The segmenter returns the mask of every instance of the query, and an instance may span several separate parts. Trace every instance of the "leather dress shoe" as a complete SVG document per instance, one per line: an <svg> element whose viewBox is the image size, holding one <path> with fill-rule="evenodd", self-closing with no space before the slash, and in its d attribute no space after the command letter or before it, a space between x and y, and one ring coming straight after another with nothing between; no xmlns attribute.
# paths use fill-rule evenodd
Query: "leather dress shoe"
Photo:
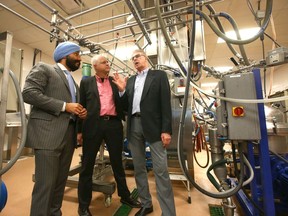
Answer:
<svg viewBox="0 0 288 216"><path fill-rule="evenodd" d="M149 214L153 212L153 206L152 206L148 208L143 207L134 215L136 216L144 216Z"/></svg>
<svg viewBox="0 0 288 216"><path fill-rule="evenodd" d="M91 211L90 213L89 208L78 208L78 212L79 216L92 216Z"/></svg>
<svg viewBox="0 0 288 216"><path fill-rule="evenodd" d="M126 198L121 198L120 202L129 206L132 208L141 208L141 204L140 202L136 200L131 198L132 197L128 197Z"/></svg>

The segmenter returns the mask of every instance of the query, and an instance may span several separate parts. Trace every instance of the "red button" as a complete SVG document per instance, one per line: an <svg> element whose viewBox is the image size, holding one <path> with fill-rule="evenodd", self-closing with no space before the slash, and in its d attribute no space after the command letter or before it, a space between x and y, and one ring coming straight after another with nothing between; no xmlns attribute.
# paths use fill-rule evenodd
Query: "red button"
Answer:
<svg viewBox="0 0 288 216"><path fill-rule="evenodd" d="M236 117L240 116L244 116L244 108L241 106L237 106L239 107L233 107L233 116L238 116Z"/></svg>

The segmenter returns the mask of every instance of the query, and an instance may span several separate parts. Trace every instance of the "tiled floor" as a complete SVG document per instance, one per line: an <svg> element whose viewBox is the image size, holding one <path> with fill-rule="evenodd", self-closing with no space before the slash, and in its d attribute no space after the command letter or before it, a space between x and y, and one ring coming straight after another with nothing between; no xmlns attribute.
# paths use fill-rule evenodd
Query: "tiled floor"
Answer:
<svg viewBox="0 0 288 216"><path fill-rule="evenodd" d="M6 173L2 176L2 178L8 190L8 200L6 206L1 212L1 216L28 216L30 207L32 186L33 188L32 176L34 168L34 157L27 157L20 160ZM173 187L174 191L177 215L180 216L206 216L210 215L209 211L208 204L220 204L221 200L211 198L201 193L194 188L191 189L191 204L187 203L188 192L182 181L173 181ZM105 207L104 203L105 199L103 194L99 192L93 192L93 199L90 208L93 215L106 216L112 216L120 205L120 200L117 195L117 191L112 196L112 201L110 207ZM77 210L78 206L77 199L77 189L66 187L62 210L63 216L77 216ZM161 216L161 210L157 201L155 184L152 170L149 173L150 177L149 180L150 188L153 198L154 212L148 216ZM195 166L195 181L207 190L216 191L208 181L204 170L199 169ZM135 180L134 182L133 172L127 170L127 180L128 186L132 191L135 187ZM77 149L75 152L72 164L76 166L79 162L79 154L81 150ZM132 209L129 215L134 215L137 209ZM203 153L204 158L207 153ZM235 213L235 215L240 215L239 213Z"/></svg>

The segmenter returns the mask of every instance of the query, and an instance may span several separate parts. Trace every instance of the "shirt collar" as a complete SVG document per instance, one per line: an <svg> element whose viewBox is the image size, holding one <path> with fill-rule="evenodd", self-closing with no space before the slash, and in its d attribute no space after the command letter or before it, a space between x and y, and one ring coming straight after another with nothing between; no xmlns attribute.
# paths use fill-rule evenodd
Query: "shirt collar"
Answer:
<svg viewBox="0 0 288 216"><path fill-rule="evenodd" d="M60 69L63 71L68 69L63 65L64 64L58 63L56 64L60 67Z"/></svg>
<svg viewBox="0 0 288 216"><path fill-rule="evenodd" d="M102 83L103 82L104 82L104 81L105 80L108 80L108 76L104 77L105 78L100 78L98 75L95 75L97 81ZM102 82L102 79L103 79L105 79L103 80Z"/></svg>
<svg viewBox="0 0 288 216"><path fill-rule="evenodd" d="M137 71L137 75L143 74L144 75L148 72L149 68L147 68L142 71L141 72Z"/></svg>

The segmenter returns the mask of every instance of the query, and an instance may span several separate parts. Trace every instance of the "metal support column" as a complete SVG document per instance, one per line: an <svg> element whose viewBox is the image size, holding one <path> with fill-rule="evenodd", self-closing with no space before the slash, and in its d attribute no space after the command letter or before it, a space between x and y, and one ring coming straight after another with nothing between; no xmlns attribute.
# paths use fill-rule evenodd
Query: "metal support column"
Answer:
<svg viewBox="0 0 288 216"><path fill-rule="evenodd" d="M263 193L262 201L263 199L263 205L264 215L270 216L274 216L275 214L274 196L273 191L272 178L270 160L268 142L268 138L266 125L266 121L264 109L264 104L262 103L258 103L258 108L260 125L261 135L261 140L259 146L259 160L261 171L261 181ZM253 71L254 73L257 98L258 99L263 99L262 88L260 73L260 69L254 69Z"/></svg>
<svg viewBox="0 0 288 216"><path fill-rule="evenodd" d="M3 155L3 151L5 139L6 116L7 103L8 93L8 85L9 77L10 63L12 48L12 39L13 37L11 33L7 32L3 33L0 33L0 41L5 40L6 40L5 55L4 63L3 68L3 73L1 86L0 93L1 93L0 98L0 170L2 170ZM0 174L0 195L2 194L2 179ZM8 198L1 197L1 201ZM1 208L0 211L2 210Z"/></svg>
<svg viewBox="0 0 288 216"><path fill-rule="evenodd" d="M256 168L255 162L253 146L253 143L249 142L248 143L247 149L248 159L253 169L254 173L256 173L255 166ZM259 206L259 202L257 194L257 185L256 178L254 178L250 184L252 200L253 200L255 204ZM252 213L252 215L256 215L255 216L259 215L259 211L255 208L253 208Z"/></svg>
<svg viewBox="0 0 288 216"><path fill-rule="evenodd" d="M9 73L10 67L10 63L12 48L12 38L13 38L12 34L8 32L3 32L5 33L0 33L0 41L5 40L6 40L5 55L4 63L3 68L3 73L1 86L0 105L0 171L2 168L3 150L4 146L5 136L4 137L5 132L6 122L6 111L7 107L8 89ZM0 177L0 184L1 182L1 175Z"/></svg>

